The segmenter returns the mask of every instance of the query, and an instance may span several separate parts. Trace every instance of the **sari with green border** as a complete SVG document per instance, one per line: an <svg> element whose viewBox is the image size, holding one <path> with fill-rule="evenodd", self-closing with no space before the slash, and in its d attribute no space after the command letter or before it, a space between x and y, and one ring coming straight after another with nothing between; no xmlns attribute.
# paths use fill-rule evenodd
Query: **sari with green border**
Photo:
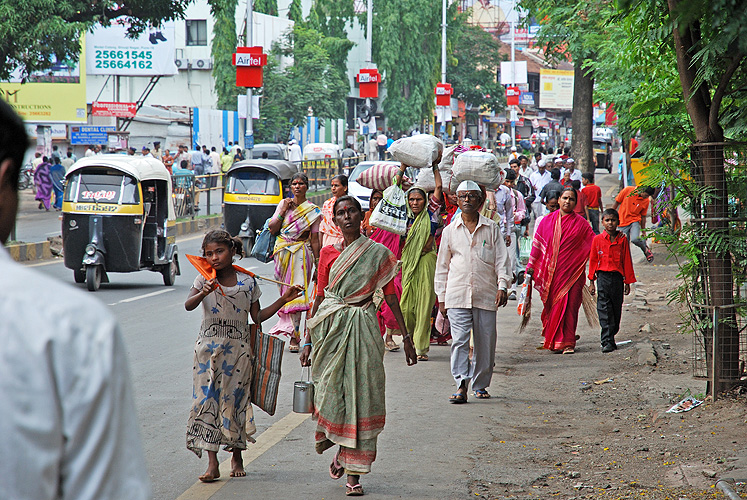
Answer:
<svg viewBox="0 0 747 500"><path fill-rule="evenodd" d="M318 421L315 436L317 454L337 444L342 446L338 461L349 474L364 474L369 472L376 455L376 441L385 424L385 377L383 361L384 348L376 316L376 309L371 300L375 291L393 279L397 271L397 260L387 248L362 236L346 247L331 267L328 286L324 289L324 298L314 317L307 321L313 344L312 375L315 385L315 403L314 418Z"/></svg>

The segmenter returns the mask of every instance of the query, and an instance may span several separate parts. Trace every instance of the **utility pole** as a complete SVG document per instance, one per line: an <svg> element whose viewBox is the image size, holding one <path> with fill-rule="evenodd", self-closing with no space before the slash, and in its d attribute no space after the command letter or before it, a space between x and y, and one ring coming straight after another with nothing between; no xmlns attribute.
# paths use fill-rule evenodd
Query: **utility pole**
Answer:
<svg viewBox="0 0 747 500"><path fill-rule="evenodd" d="M441 83L446 84L446 39L447 17L447 0L442 0L442 22L441 29L442 27L441 54ZM440 132L443 140L446 133L446 109L443 110Z"/></svg>
<svg viewBox="0 0 747 500"><path fill-rule="evenodd" d="M510 23L511 35L511 57L512 69L511 86L516 87L515 41L515 24L512 20ZM517 111L515 106L511 106L511 126L512 146L516 146L516 131Z"/></svg>
<svg viewBox="0 0 747 500"><path fill-rule="evenodd" d="M374 67L372 55L372 18L373 0L367 0L367 14L366 19L367 23L366 28L366 67L369 68ZM369 140L370 134L366 133L364 136L364 154L367 159L374 154L370 150ZM370 98L366 98L366 107L370 110ZM366 130L370 129L368 125L366 125Z"/></svg>
<svg viewBox="0 0 747 500"><path fill-rule="evenodd" d="M247 114L245 136L245 148L247 151L247 159L252 158L252 150L254 146L253 129L253 119L252 115L253 109L253 91L251 87L247 87ZM247 0L246 19L246 46L251 48L253 40L253 0Z"/></svg>

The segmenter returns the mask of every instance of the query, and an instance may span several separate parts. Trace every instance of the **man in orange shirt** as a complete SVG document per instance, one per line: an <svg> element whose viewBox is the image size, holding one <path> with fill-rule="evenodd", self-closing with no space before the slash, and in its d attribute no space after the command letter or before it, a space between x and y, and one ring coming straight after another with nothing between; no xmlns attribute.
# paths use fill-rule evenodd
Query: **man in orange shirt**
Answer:
<svg viewBox="0 0 747 500"><path fill-rule="evenodd" d="M653 254L643 238L641 240L641 230L645 228L645 218L650 203L650 199L653 195L655 191L652 187L642 186L636 187L632 185L623 189L617 196L613 205L612 209L619 209L620 225L618 229L626 236L631 243L637 246L643 251L647 261L652 262L654 258Z"/></svg>

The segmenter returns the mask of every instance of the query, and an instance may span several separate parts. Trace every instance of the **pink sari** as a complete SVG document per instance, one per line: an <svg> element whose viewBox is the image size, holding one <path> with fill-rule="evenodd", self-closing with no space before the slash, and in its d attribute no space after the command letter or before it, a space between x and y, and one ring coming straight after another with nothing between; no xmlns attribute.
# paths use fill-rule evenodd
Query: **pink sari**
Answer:
<svg viewBox="0 0 747 500"><path fill-rule="evenodd" d="M401 258L401 248L400 244L401 238L400 236L380 228L376 228L370 238L373 241L380 243L390 250L399 261ZM386 328L393 330L398 330L399 326L391 310L384 300L377 312L377 318L382 336L386 334ZM402 296L402 274L400 269L397 274L394 280L394 284L398 301Z"/></svg>
<svg viewBox="0 0 747 500"><path fill-rule="evenodd" d="M543 327L544 349L561 350L567 347L575 348L578 314L582 301L582 291L586 281L585 270L594 234L588 222L580 216L574 213L561 217L561 212L558 210L544 217L536 231L527 268L534 268L534 287L539 292L544 306L541 318Z"/></svg>

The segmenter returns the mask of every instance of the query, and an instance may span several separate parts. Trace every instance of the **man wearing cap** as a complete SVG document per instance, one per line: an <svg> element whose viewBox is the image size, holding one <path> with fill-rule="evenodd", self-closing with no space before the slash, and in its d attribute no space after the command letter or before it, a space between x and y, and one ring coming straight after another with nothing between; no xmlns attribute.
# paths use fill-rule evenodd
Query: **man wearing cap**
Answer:
<svg viewBox="0 0 747 500"><path fill-rule="evenodd" d="M302 150L300 146L294 138L289 141L289 161L296 163L300 163L303 159Z"/></svg>
<svg viewBox="0 0 747 500"><path fill-rule="evenodd" d="M518 161L519 156L516 146L512 146L510 149L511 152L510 153L508 157L510 161L512 159L517 159Z"/></svg>
<svg viewBox="0 0 747 500"><path fill-rule="evenodd" d="M141 151L141 155L144 156L149 156L150 154L150 149L146 146L144 146Z"/></svg>
<svg viewBox="0 0 747 500"><path fill-rule="evenodd" d="M567 158L565 161L565 168L561 172L561 176L564 176L566 170L570 171L570 181L576 180L581 182L582 176L582 172L575 168L575 160L572 158Z"/></svg>
<svg viewBox="0 0 747 500"><path fill-rule="evenodd" d="M551 179L551 175L546 169L547 160L540 160L538 163L538 170L530 175L529 179L533 189L535 198L532 204L532 212L536 218L544 214L544 207L541 202L540 195L542 189Z"/></svg>
<svg viewBox="0 0 747 500"><path fill-rule="evenodd" d="M449 319L451 326L452 343L451 348L451 372L459 389L448 399L452 403L466 403L468 387L471 380L474 397L479 398L490 398L487 389L491 383L496 345L496 310L507 303L507 291L511 279L510 260L504 239L498 225L478 213L485 200L485 194L474 181L464 181L457 188L457 201L461 211L443 231L436 264L435 287L441 313ZM474 347L473 358L469 360L470 330L473 334Z"/></svg>

